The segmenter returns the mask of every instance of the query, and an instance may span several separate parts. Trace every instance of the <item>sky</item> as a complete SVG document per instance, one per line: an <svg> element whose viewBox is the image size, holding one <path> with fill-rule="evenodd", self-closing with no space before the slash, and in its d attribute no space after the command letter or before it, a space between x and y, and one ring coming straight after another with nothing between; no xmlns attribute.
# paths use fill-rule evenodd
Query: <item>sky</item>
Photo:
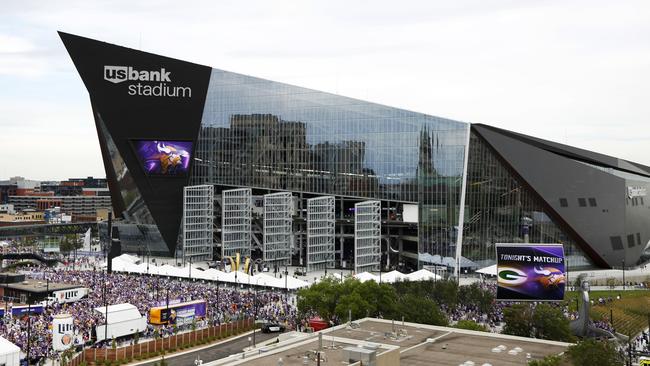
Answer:
<svg viewBox="0 0 650 366"><path fill-rule="evenodd" d="M372 0L274 1L270 0L200 1L64 1L11 0L2 2L0 22L0 180L17 175L44 180L91 176L105 176L87 92L57 34L57 30L227 70L466 122L483 123L650 165L650 1L532 1L512 0L396 1Z"/></svg>

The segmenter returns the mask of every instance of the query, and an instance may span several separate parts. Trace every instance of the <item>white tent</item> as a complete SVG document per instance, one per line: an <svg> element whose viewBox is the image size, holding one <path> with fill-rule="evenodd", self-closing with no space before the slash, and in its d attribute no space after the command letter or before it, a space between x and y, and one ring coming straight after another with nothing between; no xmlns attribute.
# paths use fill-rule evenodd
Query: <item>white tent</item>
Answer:
<svg viewBox="0 0 650 366"><path fill-rule="evenodd" d="M250 276L243 272L224 272L214 269L201 270L194 266L190 269L189 265L184 267L177 267L166 264L158 266L152 263L141 263L137 257L124 254L113 259L113 269L117 272L137 273L163 276L199 279L213 281L242 284L247 285L247 284L279 288L295 289L309 286L308 283L295 277L289 276L286 279L286 284L284 278L277 278L261 273L254 276Z"/></svg>
<svg viewBox="0 0 650 366"><path fill-rule="evenodd" d="M212 268L210 268L205 271L204 270L205 275L209 277L210 280L219 281L223 281L224 276L226 276L226 273Z"/></svg>
<svg viewBox="0 0 650 366"><path fill-rule="evenodd" d="M211 273L203 270L199 270L197 269L192 271L192 278L196 279L209 280L213 280L213 277Z"/></svg>
<svg viewBox="0 0 650 366"><path fill-rule="evenodd" d="M138 264L140 261L140 259L136 256L131 255L127 254L123 254L118 257L115 258L119 258L124 261L127 262L135 264Z"/></svg>
<svg viewBox="0 0 650 366"><path fill-rule="evenodd" d="M331 278L337 281L340 281L345 280L345 276L341 273L333 272L329 272L326 277L329 278Z"/></svg>
<svg viewBox="0 0 650 366"><path fill-rule="evenodd" d="M425 269L422 269L415 272L406 275L407 278L411 281L419 281L436 280L442 278L432 272Z"/></svg>
<svg viewBox="0 0 650 366"><path fill-rule="evenodd" d="M19 366L20 362L20 353L21 351L19 347L8 340L0 336L0 364L8 366Z"/></svg>
<svg viewBox="0 0 650 366"><path fill-rule="evenodd" d="M233 272L228 272L224 274L220 280L220 281L232 283L243 284L248 284L249 282L249 275L243 272L235 271L231 271ZM250 283L253 284L253 282Z"/></svg>
<svg viewBox="0 0 650 366"><path fill-rule="evenodd" d="M176 277L178 273L177 268L170 265L165 264L165 265L160 266L157 268L158 272L159 275Z"/></svg>
<svg viewBox="0 0 650 366"><path fill-rule="evenodd" d="M365 282L371 280L372 280L378 283L379 281L379 277L372 274L368 272L364 272L360 273L353 276L361 282Z"/></svg>
<svg viewBox="0 0 650 366"><path fill-rule="evenodd" d="M478 273L494 276L498 275L497 274L497 264L482 268L476 271Z"/></svg>
<svg viewBox="0 0 650 366"><path fill-rule="evenodd" d="M400 272L393 270L393 271L383 274L379 277L377 277L377 279L381 279L381 282L392 283L399 281L403 281L407 279L408 279L408 277Z"/></svg>
<svg viewBox="0 0 650 366"><path fill-rule="evenodd" d="M259 273L251 277L251 284L260 286L275 287L284 287L284 279L281 280L268 275L263 273Z"/></svg>
<svg viewBox="0 0 650 366"><path fill-rule="evenodd" d="M296 289L300 288L307 287L310 285L308 282L304 281L292 276L287 276L287 288L290 289Z"/></svg>

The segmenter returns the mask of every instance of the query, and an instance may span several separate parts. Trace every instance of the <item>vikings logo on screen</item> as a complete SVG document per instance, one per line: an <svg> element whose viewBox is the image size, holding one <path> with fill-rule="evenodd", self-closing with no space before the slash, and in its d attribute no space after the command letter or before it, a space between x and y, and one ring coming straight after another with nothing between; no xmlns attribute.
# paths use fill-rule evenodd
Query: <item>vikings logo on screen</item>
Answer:
<svg viewBox="0 0 650 366"><path fill-rule="evenodd" d="M136 150L146 173L152 175L166 175L170 176L177 175L184 175L188 173L192 147L192 142L174 141L165 141L141 140L136 142Z"/></svg>
<svg viewBox="0 0 650 366"><path fill-rule="evenodd" d="M528 245L522 244L510 245L502 244L497 246L497 299L502 300L540 300L555 301L563 299L566 279L563 248L561 245Z"/></svg>

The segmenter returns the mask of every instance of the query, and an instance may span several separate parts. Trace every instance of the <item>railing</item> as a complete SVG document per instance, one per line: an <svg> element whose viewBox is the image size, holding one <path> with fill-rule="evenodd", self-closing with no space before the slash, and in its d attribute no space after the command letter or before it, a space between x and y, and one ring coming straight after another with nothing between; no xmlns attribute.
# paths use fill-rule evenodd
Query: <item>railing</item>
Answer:
<svg viewBox="0 0 650 366"><path fill-rule="evenodd" d="M114 361L145 360L144 359L157 357L163 354L172 353L185 348L191 347L217 340L240 334L251 329L254 321L250 318L232 322L218 326L213 326L205 328L161 338L123 347L115 348L94 348L86 349L82 352L78 354L65 364L67 366L80 366L84 362L89 365L98 364L102 364Z"/></svg>

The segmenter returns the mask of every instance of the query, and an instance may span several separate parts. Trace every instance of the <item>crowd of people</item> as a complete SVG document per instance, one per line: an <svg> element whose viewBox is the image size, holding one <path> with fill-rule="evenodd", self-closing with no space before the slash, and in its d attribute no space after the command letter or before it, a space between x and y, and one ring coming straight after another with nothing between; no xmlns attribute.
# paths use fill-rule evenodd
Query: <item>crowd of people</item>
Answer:
<svg viewBox="0 0 650 366"><path fill-rule="evenodd" d="M195 327L220 324L235 320L254 317L259 320L284 324L289 328L295 327L296 310L295 299L281 292L266 290L260 288L254 289L242 285L238 288L221 283L197 280L182 280L175 278L119 273L107 273L98 269L72 270L69 266L59 269L55 269L39 266L29 270L27 277L46 282L70 284L91 289L88 297L76 302L60 304L56 302L47 305L42 314L34 314L29 317L31 327L30 358L37 359L52 356L51 326L54 314L69 314L73 316L76 338L75 343L79 345L96 346L93 342L93 329L98 325L103 325L105 321L103 315L93 309L107 305L127 303L136 306L142 315L148 316L150 308L171 303L199 300L205 300L208 305L206 309L206 317L194 323ZM19 346L23 351L27 351L28 316L19 318L10 316L0 319L0 335ZM150 325L141 337L152 337L157 329L157 334L163 337L185 329L172 325L154 326ZM111 346L112 342L99 343L98 346ZM131 342L127 337L117 342ZM77 262L77 268L86 267Z"/></svg>
<svg viewBox="0 0 650 366"><path fill-rule="evenodd" d="M27 351L27 335L30 331L30 357L34 359L57 358L51 347L52 341L51 326L54 314L71 314L74 320L75 344L90 347L112 347L113 340L96 343L93 332L94 328L105 323L103 315L93 309L107 305L127 303L135 305L142 315L148 316L150 308L170 303L204 300L207 304L205 318L197 319L192 326L198 328L226 323L240 319L253 318L263 321L283 324L289 329L305 330L309 325L309 320L319 314L297 314L295 296L281 292L242 285L237 287L230 284L156 276L120 273L108 273L100 268L101 259L92 257L80 257L71 262L63 261L62 265L55 268L39 266L29 268L26 273L28 278L55 283L62 283L91 289L88 297L76 302L62 304L55 302L47 305L42 314L32 314L29 318L7 316L0 319L0 335L19 346L23 351ZM462 320L471 320L486 327L489 331L499 332L503 329L504 309L511 303L495 301L489 309L481 309L475 305L462 303L452 307L440 306L452 324ZM190 327L190 325L178 326L170 324L157 326L149 324L145 332L139 335L143 338L159 336L166 337ZM634 340L634 348L647 351L649 335L644 333ZM577 312L570 312L567 304L557 303L569 320L578 318ZM603 305L620 299L620 295L615 298L610 297L593 299L590 303ZM592 323L597 327L613 332L612 324L606 319ZM488 281L480 284L481 288L496 295L496 283ZM116 340L118 344L134 341L129 337ZM330 326L338 324L338 319L330 319Z"/></svg>

